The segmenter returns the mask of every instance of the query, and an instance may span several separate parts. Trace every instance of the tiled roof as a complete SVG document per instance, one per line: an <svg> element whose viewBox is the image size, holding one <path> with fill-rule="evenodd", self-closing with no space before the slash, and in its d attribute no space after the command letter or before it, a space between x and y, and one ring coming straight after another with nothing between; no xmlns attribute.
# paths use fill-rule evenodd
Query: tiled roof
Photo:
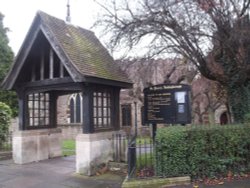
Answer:
<svg viewBox="0 0 250 188"><path fill-rule="evenodd" d="M86 77L92 77L106 79L114 81L118 81L122 82L131 83L126 74L122 71L120 69L108 52L103 46L92 31L87 30L71 24L57 18L51 16L43 12L39 11L37 15L40 15L42 25L49 30L48 33L54 37L57 41L69 60L82 75Z"/></svg>

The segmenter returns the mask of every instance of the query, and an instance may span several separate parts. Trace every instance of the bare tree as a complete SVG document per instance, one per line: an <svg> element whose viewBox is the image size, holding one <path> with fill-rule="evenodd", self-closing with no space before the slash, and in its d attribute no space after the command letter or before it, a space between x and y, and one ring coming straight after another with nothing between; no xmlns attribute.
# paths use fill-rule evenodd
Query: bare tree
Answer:
<svg viewBox="0 0 250 188"><path fill-rule="evenodd" d="M119 60L116 61L120 66L123 71L126 72L130 79L134 82L134 86L128 94L132 97L143 101L143 89L153 85L165 83L172 84L178 84L182 82L188 80L190 83L196 73L195 69L188 69L187 65L180 59L160 59L156 60L152 59L141 59L137 58L139 59L135 59L127 60L129 59Z"/></svg>
<svg viewBox="0 0 250 188"><path fill-rule="evenodd" d="M214 80L221 84L227 91L235 118L236 120L241 121L250 108L250 102L249 97L250 89L248 88L250 76L250 55L250 36L249 32L250 28L249 14L250 0L137 0L133 1L125 0L105 0L105 3L100 0L95 0L104 10L96 24L102 27L106 34L110 36L109 44L112 49L119 47L122 48L128 47L130 49L138 45L148 46L147 54L151 56L154 55L161 55L167 53L172 53L181 55L194 64L202 75L211 80ZM240 93L241 99L234 100Z"/></svg>
<svg viewBox="0 0 250 188"><path fill-rule="evenodd" d="M215 122L215 113L218 108L222 107L226 107L227 103L227 95L225 91L221 86L221 85L214 81L209 80L201 76L197 77L192 83L192 91L193 95L192 99L193 115L193 119L199 121L196 123L204 123L204 116L206 115L210 116L209 123L214 124Z"/></svg>

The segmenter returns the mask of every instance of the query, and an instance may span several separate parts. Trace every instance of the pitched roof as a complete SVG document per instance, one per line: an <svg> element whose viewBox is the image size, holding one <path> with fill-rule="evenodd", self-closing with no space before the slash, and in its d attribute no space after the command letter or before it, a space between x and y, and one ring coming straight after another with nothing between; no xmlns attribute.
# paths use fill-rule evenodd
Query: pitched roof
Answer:
<svg viewBox="0 0 250 188"><path fill-rule="evenodd" d="M9 75L5 81L10 77L15 80L18 76L14 74L19 74L21 69L20 66L22 66L25 60L25 54L23 48L28 49L31 44L32 35L35 35L35 30L41 30L46 37L53 48L55 52L62 52L59 54L63 55L64 62L64 66L71 66L67 69L72 72L69 72L75 82L87 82L92 80L92 82L96 82L95 79L98 80L103 79L108 81L117 82L121 83L121 85L127 85L127 87L132 86L132 84L125 73L118 66L108 52L100 42L97 38L93 32L71 24L59 19L49 15L41 11L38 11L25 40L18 54L14 63L13 69L16 69L16 71L12 69ZM11 89L13 86L15 81L12 80L11 83L2 85L7 89Z"/></svg>

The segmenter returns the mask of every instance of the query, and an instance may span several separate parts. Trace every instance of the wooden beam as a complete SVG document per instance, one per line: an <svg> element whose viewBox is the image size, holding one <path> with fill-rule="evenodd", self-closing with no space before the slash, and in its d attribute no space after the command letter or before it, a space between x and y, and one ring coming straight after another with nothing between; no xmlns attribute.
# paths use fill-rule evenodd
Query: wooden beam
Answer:
<svg viewBox="0 0 250 188"><path fill-rule="evenodd" d="M41 64L40 67L41 65L40 70L40 80L44 80L44 52L42 49L41 56Z"/></svg>
<svg viewBox="0 0 250 188"><path fill-rule="evenodd" d="M68 83L74 84L74 83L71 77L63 77L65 78L60 78L48 79L40 80L32 82L28 82L24 84L22 84L22 87L35 87L39 86L44 87L45 85L45 87L49 85L54 85Z"/></svg>
<svg viewBox="0 0 250 188"><path fill-rule="evenodd" d="M50 71L49 69L50 75L49 73L49 78L52 79L54 78L54 55L53 50L54 49L50 48L49 57Z"/></svg>
<svg viewBox="0 0 250 188"><path fill-rule="evenodd" d="M70 79L69 77L67 78L62 78L64 79L56 78L58 79L53 79L53 81L49 80L37 81L35 82L31 82L17 86L16 89L16 90L20 90L20 88L22 88L26 89L28 93L30 93L37 92L35 93L42 92L50 91L52 90L60 92L63 91L70 93L70 91L78 92L82 90L82 83L78 83L70 82L71 77ZM47 81L48 81L46 85L43 84ZM61 81L58 81L59 80Z"/></svg>

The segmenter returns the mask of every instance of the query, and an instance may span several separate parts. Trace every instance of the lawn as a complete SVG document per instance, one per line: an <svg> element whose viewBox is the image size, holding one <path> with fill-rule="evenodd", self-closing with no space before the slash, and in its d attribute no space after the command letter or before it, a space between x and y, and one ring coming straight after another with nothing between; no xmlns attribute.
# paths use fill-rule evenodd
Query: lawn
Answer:
<svg viewBox="0 0 250 188"><path fill-rule="evenodd" d="M62 147L63 155L64 156L68 156L77 154L75 152L76 148L75 144L75 140L64 140L63 143Z"/></svg>
<svg viewBox="0 0 250 188"><path fill-rule="evenodd" d="M63 157L64 156L68 156L77 154L75 153L76 149L75 140L64 140L62 144ZM139 137L138 139L137 137L136 143L137 141L137 145L143 145L152 144L152 140L148 137ZM127 140L126 143L127 145Z"/></svg>

